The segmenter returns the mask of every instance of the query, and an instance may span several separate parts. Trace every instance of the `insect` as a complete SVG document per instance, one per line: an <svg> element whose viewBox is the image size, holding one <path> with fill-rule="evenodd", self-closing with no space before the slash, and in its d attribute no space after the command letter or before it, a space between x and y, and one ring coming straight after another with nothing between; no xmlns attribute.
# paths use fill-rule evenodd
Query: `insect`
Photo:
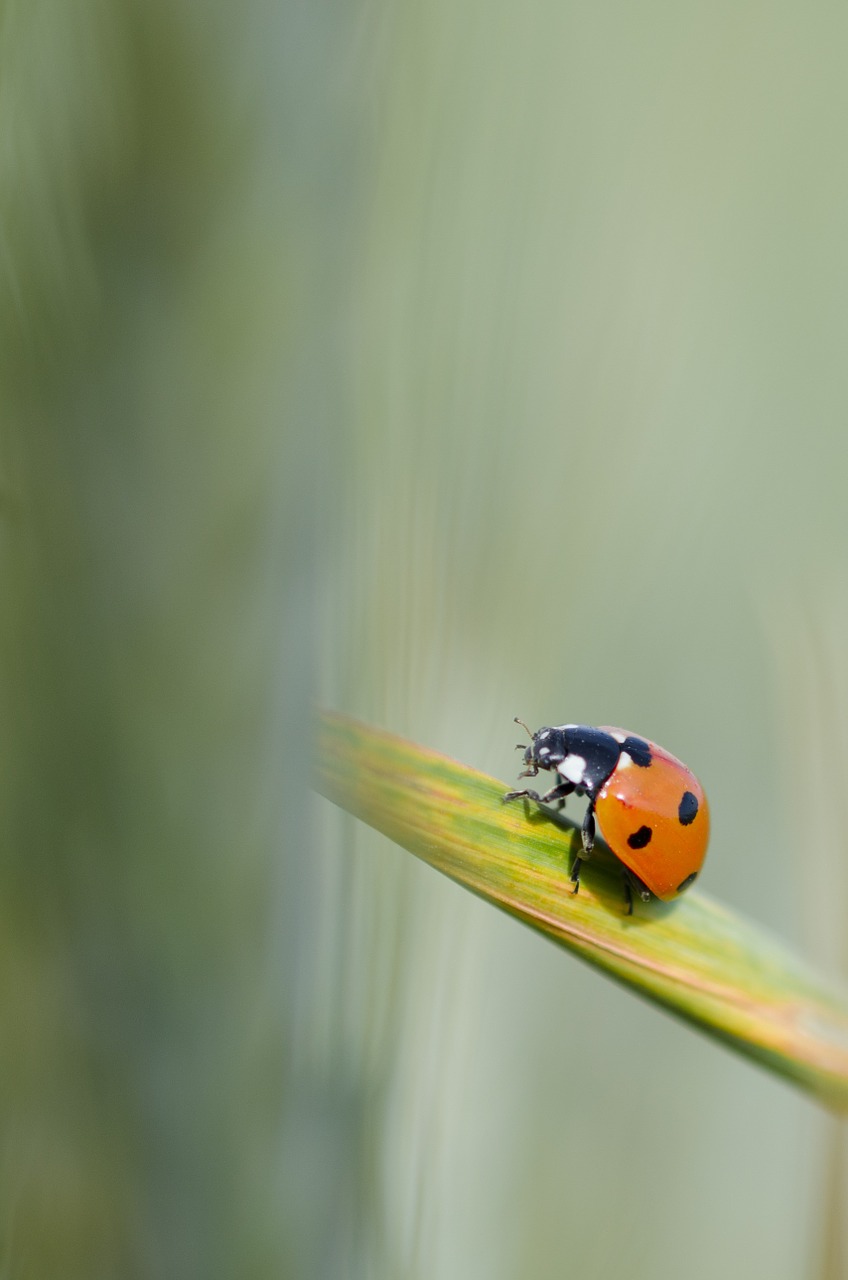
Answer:
<svg viewBox="0 0 848 1280"><path fill-rule="evenodd" d="M572 793L589 798L582 826L582 853L575 858L571 871L572 893L578 893L581 865L592 853L597 823L610 849L623 865L627 911L631 915L634 889L645 902L653 896L665 901L674 899L695 880L703 864L709 836L709 811L703 788L686 765L656 744L622 729L571 724L541 728L534 734L516 717L532 740L524 751L524 768L519 777L534 777L543 769L555 772L560 780L542 796L530 789L507 792L504 801L526 797L540 804L562 801Z"/></svg>

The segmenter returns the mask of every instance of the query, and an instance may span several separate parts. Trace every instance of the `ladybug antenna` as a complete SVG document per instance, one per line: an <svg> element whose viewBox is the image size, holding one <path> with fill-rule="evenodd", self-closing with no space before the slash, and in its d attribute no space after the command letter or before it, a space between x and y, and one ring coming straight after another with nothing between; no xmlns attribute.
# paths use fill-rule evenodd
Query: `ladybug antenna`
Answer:
<svg viewBox="0 0 848 1280"><path fill-rule="evenodd" d="M514 717L514 722L518 724L526 731L532 742L534 735L527 725L518 717Z"/></svg>

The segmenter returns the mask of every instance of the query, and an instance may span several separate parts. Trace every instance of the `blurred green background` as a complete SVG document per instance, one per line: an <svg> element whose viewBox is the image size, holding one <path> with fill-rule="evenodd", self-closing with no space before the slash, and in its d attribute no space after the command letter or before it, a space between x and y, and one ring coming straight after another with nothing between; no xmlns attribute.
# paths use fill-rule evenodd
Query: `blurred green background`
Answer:
<svg viewBox="0 0 848 1280"><path fill-rule="evenodd" d="M703 888L770 926L831 972L845 971L848 900L844 816L848 764L848 163L844 141L848 12L834 5L422 2L415 5L154 0L0 1L0 566L0 1257L5 1276L357 1277L839 1278L846 1271L842 1131L809 1100L626 994L308 794L310 719L317 698L514 781L513 720L620 724L659 741L694 767L710 794L715 834Z"/></svg>

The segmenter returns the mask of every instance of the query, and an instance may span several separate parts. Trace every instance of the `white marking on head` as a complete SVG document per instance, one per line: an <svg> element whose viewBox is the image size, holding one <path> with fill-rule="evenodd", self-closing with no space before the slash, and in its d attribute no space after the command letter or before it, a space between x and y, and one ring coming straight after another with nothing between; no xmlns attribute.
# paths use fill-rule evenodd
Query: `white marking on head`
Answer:
<svg viewBox="0 0 848 1280"><path fill-rule="evenodd" d="M616 768L619 769L624 769L631 766L633 763L631 756L626 752L621 752L619 758Z"/></svg>
<svg viewBox="0 0 848 1280"><path fill-rule="evenodd" d="M574 753L570 753L562 760L558 766L558 770L564 778L576 785L580 785L583 783L586 766L586 759Z"/></svg>
<svg viewBox="0 0 848 1280"><path fill-rule="evenodd" d="M626 740L626 735L622 733L617 732L613 732L611 735L619 744L623 744Z"/></svg>

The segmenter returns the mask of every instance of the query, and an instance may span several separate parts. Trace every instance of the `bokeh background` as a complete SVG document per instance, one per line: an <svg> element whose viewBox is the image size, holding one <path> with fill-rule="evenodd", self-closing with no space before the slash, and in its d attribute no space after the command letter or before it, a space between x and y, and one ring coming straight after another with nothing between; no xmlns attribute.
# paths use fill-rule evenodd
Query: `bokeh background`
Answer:
<svg viewBox="0 0 848 1280"><path fill-rule="evenodd" d="M692 764L710 792L715 834L702 888L770 927L834 975L846 970L848 713L848 150L848 10L832 5L423 0L413 5L255 0L0 1L0 700L0 1257L7 1276L438 1277L828 1278L846 1276L842 1131L815 1104L591 972L309 794L310 710L320 699L513 781L516 713L530 722L618 723L655 739Z"/></svg>

